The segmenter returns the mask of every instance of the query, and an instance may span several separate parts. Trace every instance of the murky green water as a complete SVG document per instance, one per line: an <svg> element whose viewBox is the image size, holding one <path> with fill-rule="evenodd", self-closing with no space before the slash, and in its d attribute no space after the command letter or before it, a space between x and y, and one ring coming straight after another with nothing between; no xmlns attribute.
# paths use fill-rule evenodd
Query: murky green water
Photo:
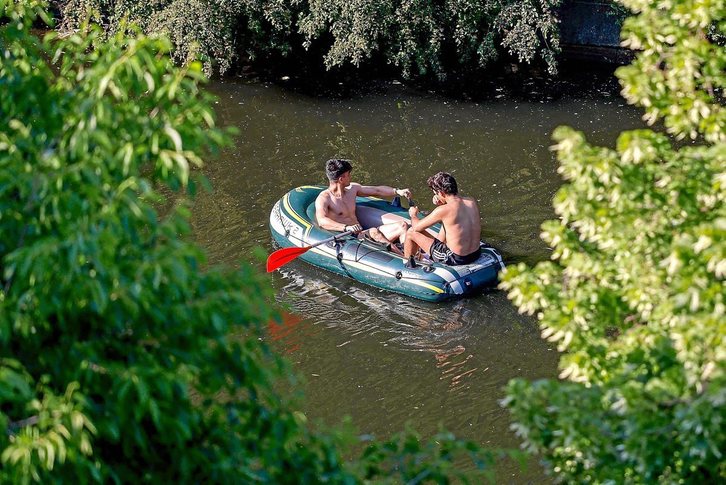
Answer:
<svg viewBox="0 0 726 485"><path fill-rule="evenodd" d="M451 100L392 84L381 92L345 99L309 97L270 85L230 81L214 83L211 88L219 97L217 108L221 123L241 130L235 147L203 169L215 188L211 195L203 195L195 202L193 224L196 239L207 249L211 262L235 265L257 246L272 250L267 218L274 202L293 186L324 183L323 162L333 156L353 159L355 181L409 188L429 201L425 180L433 172L446 169L456 175L462 193L478 198L482 210L483 238L501 250L509 263L546 260L550 251L538 237L540 223L554 216L550 200L561 183L550 147L553 128L565 123L584 131L592 141L612 146L619 131L640 126L637 110L626 106L610 87L583 95L575 85L554 99L516 100L502 94L480 103ZM518 447L518 441L509 430L509 416L498 404L508 380L517 376L532 379L556 376L557 352L541 339L535 320L519 315L502 292L495 291L475 298L442 304L429 304L369 287L295 261L269 277L280 303L292 312L281 325L271 327L271 337L305 380L305 414L332 424L349 414L360 431L384 437L410 423L423 434L435 433L440 424L459 435L493 447ZM515 465L505 465L500 472L500 482L541 481L542 473L536 466L523 473Z"/></svg>

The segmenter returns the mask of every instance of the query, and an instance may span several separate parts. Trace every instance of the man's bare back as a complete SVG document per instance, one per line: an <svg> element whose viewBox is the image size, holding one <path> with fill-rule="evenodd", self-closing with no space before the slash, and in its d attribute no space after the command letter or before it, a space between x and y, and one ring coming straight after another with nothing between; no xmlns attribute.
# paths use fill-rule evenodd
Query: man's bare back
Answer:
<svg viewBox="0 0 726 485"><path fill-rule="evenodd" d="M446 204L435 208L431 214L441 212L434 217L439 217L444 229L445 239L441 240L455 253L459 255L467 255L473 252L479 248L481 227L480 218L480 213L477 202L473 198L467 197L459 197L448 200Z"/></svg>

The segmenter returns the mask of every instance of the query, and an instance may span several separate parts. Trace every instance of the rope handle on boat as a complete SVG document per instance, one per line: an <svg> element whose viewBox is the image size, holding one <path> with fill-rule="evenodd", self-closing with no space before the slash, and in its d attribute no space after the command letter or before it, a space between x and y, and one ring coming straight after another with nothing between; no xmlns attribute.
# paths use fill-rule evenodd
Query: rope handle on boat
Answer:
<svg viewBox="0 0 726 485"><path fill-rule="evenodd" d="M354 234L354 231L347 231L333 236L317 242L311 245L300 247L286 247L273 252L267 259L266 268L268 273L277 269L295 259L311 249L332 241L336 241L341 238Z"/></svg>
<svg viewBox="0 0 726 485"><path fill-rule="evenodd" d="M285 252L291 253L286 259L292 260L301 254L314 247L352 235L354 231L346 231L323 240L309 246L284 248L277 251L268 257L268 273L272 268L273 270L289 261L277 261L273 263L270 261L275 253L284 253L277 256L281 259ZM359 256L359 252L363 245L364 240L361 239L355 252L354 261L369 268L381 271L379 267L374 266L361 259L367 255L378 250L373 249ZM400 279L419 280L425 282L426 278L415 276L409 273L405 276L402 274ZM396 275L397 271L382 270L383 272L392 277L399 279ZM293 236L293 238L304 243L303 239ZM341 256L338 260L341 264L345 261Z"/></svg>

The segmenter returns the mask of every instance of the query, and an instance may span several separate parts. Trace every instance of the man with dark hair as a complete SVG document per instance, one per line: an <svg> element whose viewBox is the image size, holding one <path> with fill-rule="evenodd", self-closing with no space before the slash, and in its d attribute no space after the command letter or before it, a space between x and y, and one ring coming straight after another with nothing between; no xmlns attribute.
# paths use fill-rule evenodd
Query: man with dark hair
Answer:
<svg viewBox="0 0 726 485"><path fill-rule="evenodd" d="M339 159L331 159L326 162L325 170L329 183L329 187L318 195L315 204L317 221L320 227L328 230L339 231L353 231L359 234L363 229L356 216L356 196L364 196L391 197L398 195L411 199L411 192L408 188L399 189L388 186L366 186L351 182L351 176L352 166L349 160ZM373 240L385 243L399 242L403 244L408 226L407 222L401 221L382 225L376 228L369 228L368 233Z"/></svg>
<svg viewBox="0 0 726 485"><path fill-rule="evenodd" d="M412 207L408 210L413 226L408 230L404 248L404 256L408 259L407 266L416 266L413 255L421 248L430 255L433 260L448 265L459 265L471 263L480 257L480 214L477 202L473 198L459 196L456 180L449 173L439 172L428 179L427 183L434 194L432 200L437 207L429 214L422 219L418 219L418 207ZM439 222L443 225L435 239L425 230Z"/></svg>

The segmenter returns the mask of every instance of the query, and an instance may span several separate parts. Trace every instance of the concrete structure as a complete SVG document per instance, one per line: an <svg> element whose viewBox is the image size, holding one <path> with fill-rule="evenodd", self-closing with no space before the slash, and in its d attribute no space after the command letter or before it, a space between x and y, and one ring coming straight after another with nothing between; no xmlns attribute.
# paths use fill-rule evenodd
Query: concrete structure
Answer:
<svg viewBox="0 0 726 485"><path fill-rule="evenodd" d="M620 46L620 32L622 17L617 11L613 2L598 0L565 0L560 8L560 39L563 59L595 61L622 64L627 63L632 57L632 52Z"/></svg>

